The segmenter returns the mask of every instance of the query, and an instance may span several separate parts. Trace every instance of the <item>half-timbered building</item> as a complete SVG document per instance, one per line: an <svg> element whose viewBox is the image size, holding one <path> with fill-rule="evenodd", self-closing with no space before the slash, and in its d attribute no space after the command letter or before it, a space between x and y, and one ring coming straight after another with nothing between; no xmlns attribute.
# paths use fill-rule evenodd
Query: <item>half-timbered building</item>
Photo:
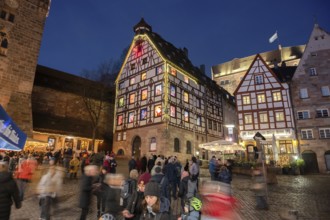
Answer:
<svg viewBox="0 0 330 220"><path fill-rule="evenodd" d="M267 139L263 143L263 147L267 162L275 159L274 153L278 153L279 157L277 162L280 164L288 163L290 157L298 153L295 139L294 124L294 119L292 113L292 105L290 100L289 87L288 82L292 77L296 67L279 67L272 69L269 67L260 55L256 56L234 93L236 98L239 129L241 139L244 145L247 149L248 155L253 159L256 149L256 144L253 138L257 131ZM277 149L273 148L274 142L276 140Z"/></svg>
<svg viewBox="0 0 330 220"><path fill-rule="evenodd" d="M202 70L193 66L188 57L187 48L179 49L165 40L159 35L153 31L151 26L142 19L139 23L134 26L135 35L122 66L116 81L116 103L114 129L114 139L113 148L115 152L119 154L140 156L151 153L169 156L174 154L183 159L201 153L202 157L207 158L207 152L197 149L198 144L224 138L224 122L223 106L231 106L233 116L235 114L233 97L204 74Z"/></svg>

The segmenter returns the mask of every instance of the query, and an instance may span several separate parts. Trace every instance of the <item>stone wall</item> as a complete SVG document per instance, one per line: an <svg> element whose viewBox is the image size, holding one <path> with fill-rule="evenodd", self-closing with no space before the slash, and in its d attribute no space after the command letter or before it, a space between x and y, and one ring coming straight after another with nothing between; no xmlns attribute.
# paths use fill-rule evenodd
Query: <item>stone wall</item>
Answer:
<svg viewBox="0 0 330 220"><path fill-rule="evenodd" d="M29 137L32 137L32 120L31 97L32 90L35 73L44 27L47 11L42 8L39 7L39 0L24 0L18 1L20 6L16 9L11 8L2 1L0 3L0 11L4 10L15 15L15 18L13 22L4 19L0 19L0 31L6 34L8 38L8 46L6 54L0 55L0 78L1 82L0 93L0 103L5 109L9 115L24 132L26 132Z"/></svg>

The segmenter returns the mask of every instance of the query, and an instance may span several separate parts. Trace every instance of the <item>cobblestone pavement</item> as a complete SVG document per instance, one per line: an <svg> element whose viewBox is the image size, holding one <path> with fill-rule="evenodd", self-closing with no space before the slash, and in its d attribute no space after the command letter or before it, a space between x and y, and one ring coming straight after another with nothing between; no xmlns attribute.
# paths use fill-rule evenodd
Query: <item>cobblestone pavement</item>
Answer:
<svg viewBox="0 0 330 220"><path fill-rule="evenodd" d="M255 198L250 190L251 182L251 177L239 175L234 175L232 183L234 196L240 201L237 210L243 220L274 220L281 219L279 213L291 210L298 210L299 220L330 220L330 175L303 175L299 176L277 175L278 185L269 185L268 190L269 211L265 211L255 210ZM63 192L56 209L53 214L53 220L74 220L79 219L80 213L78 206L79 180L69 180L63 186ZM13 207L12 210L11 220L35 220L39 218L40 211L38 204L38 198L33 193L34 186L31 185L21 209L17 210ZM88 216L88 220L96 220L95 199L94 196L90 212ZM179 206L179 199L174 204L173 211ZM127 170L127 166L118 169L122 171ZM177 214L175 210L174 215Z"/></svg>

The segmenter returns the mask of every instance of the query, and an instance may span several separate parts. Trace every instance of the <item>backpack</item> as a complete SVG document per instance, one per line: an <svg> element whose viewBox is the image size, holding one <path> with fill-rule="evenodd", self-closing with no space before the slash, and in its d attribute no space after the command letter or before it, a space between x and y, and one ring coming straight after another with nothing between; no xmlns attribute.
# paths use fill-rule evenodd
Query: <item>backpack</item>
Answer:
<svg viewBox="0 0 330 220"><path fill-rule="evenodd" d="M133 187L132 180L128 179L127 181L126 179L122 187L121 192L121 198L126 199L132 195L133 193Z"/></svg>

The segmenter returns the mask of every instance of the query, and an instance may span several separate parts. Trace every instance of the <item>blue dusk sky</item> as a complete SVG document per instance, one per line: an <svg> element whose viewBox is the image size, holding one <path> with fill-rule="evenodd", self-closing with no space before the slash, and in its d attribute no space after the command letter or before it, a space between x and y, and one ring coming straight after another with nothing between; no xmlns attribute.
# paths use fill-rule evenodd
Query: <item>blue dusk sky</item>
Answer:
<svg viewBox="0 0 330 220"><path fill-rule="evenodd" d="M139 22L142 16L154 31L178 48L186 47L189 52L189 58L195 66L206 65L206 73L210 76L211 66L250 55L276 49L278 45L277 41L271 44L267 41L277 31L280 44L285 47L306 44L308 40L315 21L328 32L330 32L330 0L324 0L190 0L169 0L165 1L153 0L52 0L49 16L46 21L41 47L38 64L73 74L78 75L84 70L95 70L103 61L118 60L124 49L130 45L134 36L133 26Z"/></svg>

